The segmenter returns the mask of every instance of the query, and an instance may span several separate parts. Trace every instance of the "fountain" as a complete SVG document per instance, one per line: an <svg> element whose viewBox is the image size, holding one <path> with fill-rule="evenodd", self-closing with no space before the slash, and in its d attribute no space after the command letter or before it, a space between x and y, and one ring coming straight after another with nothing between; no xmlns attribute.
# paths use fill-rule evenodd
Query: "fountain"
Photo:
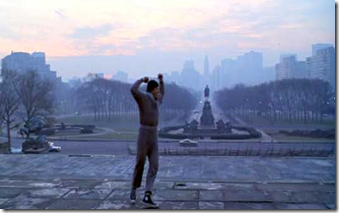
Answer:
<svg viewBox="0 0 339 213"><path fill-rule="evenodd" d="M207 86L205 89L205 100L201 117L200 118L200 123L194 119L189 123L186 122L183 126L175 126L165 127L159 130L159 137L163 138L180 139L204 139L209 138L213 140L223 140L239 139L239 140L255 138L260 138L262 134L255 129L251 127L241 126L235 126L228 122L225 123L221 118L215 123L214 121L215 119L212 112L212 106L208 99L209 97L209 90Z"/></svg>

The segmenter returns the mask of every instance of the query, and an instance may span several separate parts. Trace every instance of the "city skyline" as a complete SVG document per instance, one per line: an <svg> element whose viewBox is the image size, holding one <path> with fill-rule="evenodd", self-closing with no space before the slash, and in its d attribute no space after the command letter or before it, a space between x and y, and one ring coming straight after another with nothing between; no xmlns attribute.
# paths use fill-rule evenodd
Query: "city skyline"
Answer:
<svg viewBox="0 0 339 213"><path fill-rule="evenodd" d="M327 55L328 53L334 56L329 55L317 57L317 62L313 65L311 69L319 70L326 69L324 75L314 74L320 71L306 71L305 64L310 62L302 61L299 61L300 65L295 66L293 60L296 61L299 55L294 54L280 54L279 63L272 67L264 67L262 53L253 51L248 52L242 55L237 56L236 59L230 58L226 58L213 68L209 66L209 61L207 53L204 58L203 72L198 68L193 60L187 60L183 62L181 69L162 72L168 82L172 82L185 87L198 90L204 88L206 84L210 85L213 91L219 90L223 88L230 88L238 84L243 84L249 86L286 78L317 78L329 80L334 89L333 80L330 76L334 74L335 56L334 49L333 45L324 43L312 44L312 54L307 57L307 61L313 56L314 59L316 51L329 48L333 49L332 53L325 51ZM46 66L49 70L50 65L45 63L45 53L41 52L33 52L32 54L20 52L13 52L1 60L3 69L16 70L20 72L25 70L36 69L34 67L43 67L40 70ZM89 72L82 76L75 76L63 82L69 82L88 81L98 77L132 83L138 78L129 77L129 73L124 70L118 70L113 74L108 74L104 70L94 72ZM34 62L37 57L42 59L42 64ZM333 59L321 59L324 57L333 57ZM53 71L55 77L57 72ZM298 69L297 66L303 66ZM147 76L152 78L151 74ZM284 60L288 58L288 62Z"/></svg>
<svg viewBox="0 0 339 213"><path fill-rule="evenodd" d="M47 61L65 80L76 76L83 76L90 72L104 72L113 76L118 70L126 70L133 79L141 76L146 72L150 75L154 75L158 72L180 70L185 60L194 60L198 71L202 74L205 54L209 56L210 72L225 58L234 58L252 50L263 53L264 67L273 66L279 62L279 55L289 53L298 54L298 60L305 60L312 52L311 45L317 43L335 44L335 6L333 1L286 1L279 0L237 1L144 1L140 3L133 1L78 1L78 0L51 2L33 0L28 3L21 0L5 0L0 2L0 44L2 48L0 52L0 58L6 57L11 51L20 52L31 52L41 51L47 53Z"/></svg>

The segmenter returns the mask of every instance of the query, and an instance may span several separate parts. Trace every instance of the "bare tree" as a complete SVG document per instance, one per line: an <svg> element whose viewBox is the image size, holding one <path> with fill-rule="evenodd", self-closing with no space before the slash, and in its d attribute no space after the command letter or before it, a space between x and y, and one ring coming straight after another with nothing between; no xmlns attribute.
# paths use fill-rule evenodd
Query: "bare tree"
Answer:
<svg viewBox="0 0 339 213"><path fill-rule="evenodd" d="M32 118L36 117L40 117L45 118L53 112L55 108L55 101L53 93L54 84L50 80L42 78L37 72L33 71L29 71L29 72L22 74L18 76L18 84L15 85L15 90L20 100L23 109L24 121L26 124L30 122ZM26 137L29 138L29 133Z"/></svg>
<svg viewBox="0 0 339 213"><path fill-rule="evenodd" d="M2 122L6 124L7 135L9 154L11 151L11 130L17 127L17 125L12 125L15 123L16 119L15 114L18 110L20 105L19 97L18 96L15 92L15 86L18 82L17 81L17 75L15 72L11 71L6 71L2 70L3 76L3 80L1 84L0 85L0 93L1 107L0 113Z"/></svg>

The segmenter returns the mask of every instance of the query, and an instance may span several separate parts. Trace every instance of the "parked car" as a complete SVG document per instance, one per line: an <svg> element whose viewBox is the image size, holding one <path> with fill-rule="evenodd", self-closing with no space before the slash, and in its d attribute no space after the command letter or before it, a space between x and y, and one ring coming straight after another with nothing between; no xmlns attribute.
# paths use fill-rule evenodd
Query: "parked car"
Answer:
<svg viewBox="0 0 339 213"><path fill-rule="evenodd" d="M61 151L61 147L59 146L54 146L54 143L52 142L48 142L49 144L49 152L60 152Z"/></svg>

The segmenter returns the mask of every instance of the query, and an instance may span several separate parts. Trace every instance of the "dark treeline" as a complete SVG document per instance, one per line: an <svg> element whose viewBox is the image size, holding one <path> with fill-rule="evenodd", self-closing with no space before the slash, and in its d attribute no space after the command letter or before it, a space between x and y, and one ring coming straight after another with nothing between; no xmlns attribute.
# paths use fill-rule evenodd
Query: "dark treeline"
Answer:
<svg viewBox="0 0 339 213"><path fill-rule="evenodd" d="M237 85L231 89L227 88L215 92L216 104L226 113L245 115L249 115L253 114L265 117L274 122L278 121L299 122L307 123L308 121L323 122L324 114L334 114L335 112L334 93L329 83L325 81L316 79L286 79L268 83L264 83L259 85L247 87L243 85Z"/></svg>
<svg viewBox="0 0 339 213"><path fill-rule="evenodd" d="M111 80L101 79L95 79L89 82L84 83L75 90L76 108L81 110L83 112L93 113L94 120L106 120L110 121L118 118L129 119L134 119L139 116L137 105L130 92L131 84ZM174 118L184 116L197 105L197 99L187 90L174 84L165 84L165 89L166 93L163 105L161 107L161 117L166 120L170 120ZM145 92L145 86L141 86L140 90Z"/></svg>

